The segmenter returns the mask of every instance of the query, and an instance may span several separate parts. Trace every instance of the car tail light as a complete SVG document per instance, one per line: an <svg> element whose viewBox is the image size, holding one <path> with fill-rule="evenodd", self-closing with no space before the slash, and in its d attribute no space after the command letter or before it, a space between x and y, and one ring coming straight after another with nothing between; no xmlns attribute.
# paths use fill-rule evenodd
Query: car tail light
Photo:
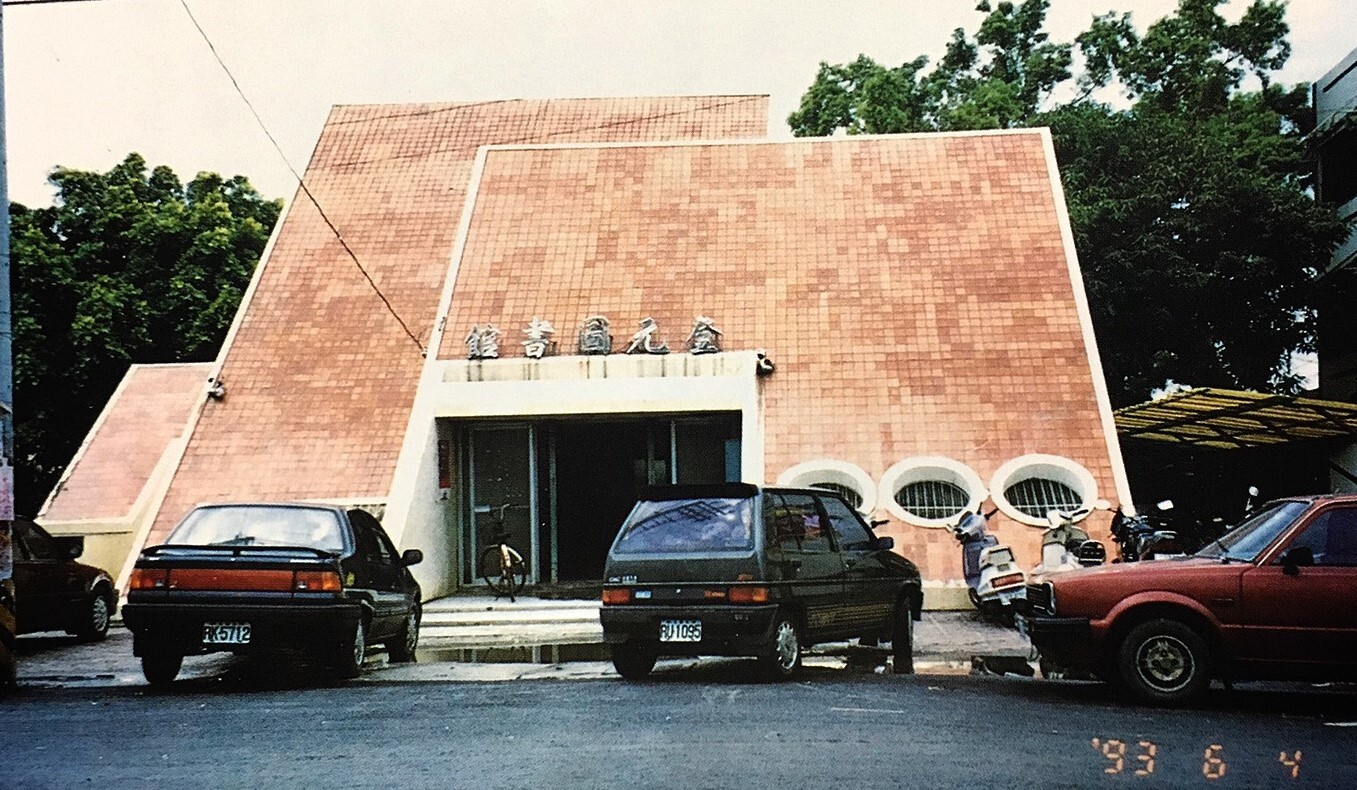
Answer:
<svg viewBox="0 0 1357 790"><path fill-rule="evenodd" d="M998 588L1024 584L1024 576L1020 573L1016 573L997 577L993 579L991 587Z"/></svg>
<svg viewBox="0 0 1357 790"><path fill-rule="evenodd" d="M769 588L762 586L738 586L729 588L729 602L739 604L761 604L766 603L770 600Z"/></svg>
<svg viewBox="0 0 1357 790"><path fill-rule="evenodd" d="M631 601L631 590L628 588L605 588L602 593L602 603L606 605L615 605L626 604Z"/></svg>
<svg viewBox="0 0 1357 790"><path fill-rule="evenodd" d="M147 590L166 589L168 585L169 570L160 569L134 568L129 583L129 590Z"/></svg>
<svg viewBox="0 0 1357 790"><path fill-rule="evenodd" d="M293 586L293 591L320 592L337 592L341 590L341 582L339 574L331 569L324 571L298 571L294 573Z"/></svg>
<svg viewBox="0 0 1357 790"><path fill-rule="evenodd" d="M723 600L727 598L727 591L723 589L711 589L703 591L703 595L704 599L711 600L715 599L718 600Z"/></svg>

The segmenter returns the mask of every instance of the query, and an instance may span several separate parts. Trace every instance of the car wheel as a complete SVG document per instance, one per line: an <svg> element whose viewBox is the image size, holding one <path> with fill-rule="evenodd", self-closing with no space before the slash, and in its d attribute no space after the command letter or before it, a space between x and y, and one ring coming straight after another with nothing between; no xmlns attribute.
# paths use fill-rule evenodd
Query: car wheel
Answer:
<svg viewBox="0 0 1357 790"><path fill-rule="evenodd" d="M911 607L907 599L902 599L897 604L894 611L894 619L892 637L892 665L894 674L914 674L913 657L913 637L914 623Z"/></svg>
<svg viewBox="0 0 1357 790"><path fill-rule="evenodd" d="M145 678L150 685L156 687L166 686L173 682L182 667L183 656L172 652L156 650L145 652L141 659L143 673Z"/></svg>
<svg viewBox="0 0 1357 790"><path fill-rule="evenodd" d="M400 630L394 638L386 644L389 659L394 662L406 663L415 661L419 635L419 630L421 619L421 609L417 604L407 616Z"/></svg>
<svg viewBox="0 0 1357 790"><path fill-rule="evenodd" d="M1186 702L1204 693L1210 682L1210 653L1205 641L1196 631L1176 620L1156 619L1134 626L1121 643L1118 656L1119 676L1131 693L1143 701L1159 704Z"/></svg>
<svg viewBox="0 0 1357 790"><path fill-rule="evenodd" d="M86 601L80 619L77 623L74 633L80 641L85 642L99 641L106 638L110 623L111 615L111 608L109 600L102 589L95 591Z"/></svg>
<svg viewBox="0 0 1357 790"><path fill-rule="evenodd" d="M349 637L343 640L337 651L335 658L335 671L339 678L346 679L352 679L357 677L361 674L363 664L366 658L366 634L363 622L360 618Z"/></svg>
<svg viewBox="0 0 1357 790"><path fill-rule="evenodd" d="M800 668L802 655L802 645L798 627L794 619L786 612L779 612L774 625L771 642L767 646L762 662L770 677L776 680L784 680L793 677Z"/></svg>
<svg viewBox="0 0 1357 790"><path fill-rule="evenodd" d="M610 651L614 668L620 676L627 680L640 680L647 676L656 664L658 652L656 645L640 642L625 642L611 645Z"/></svg>

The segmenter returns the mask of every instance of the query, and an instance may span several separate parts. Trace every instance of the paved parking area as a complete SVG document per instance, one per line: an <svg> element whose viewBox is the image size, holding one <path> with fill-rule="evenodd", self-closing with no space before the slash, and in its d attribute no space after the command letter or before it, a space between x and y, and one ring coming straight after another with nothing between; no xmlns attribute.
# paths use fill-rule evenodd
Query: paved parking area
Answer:
<svg viewBox="0 0 1357 790"><path fill-rule="evenodd" d="M421 635L420 661L411 665L387 665L384 653L372 654L363 682L492 682L523 679L585 679L615 676L603 645L598 644L597 629L589 626L577 609L552 605L562 616L562 626L553 627L531 613L542 610L529 598L520 606L505 607L489 599L471 599L440 611L482 612L478 617L461 617L465 629L459 632L453 616L432 617ZM104 642L84 644L60 633L27 635L19 638L19 684L26 687L88 687L143 685L140 663L132 654L132 635L123 627L114 627ZM915 650L916 670L922 673L963 674L973 670L978 657L998 658L991 669L1024 663L1031 648L1013 629L978 619L972 612L925 612L923 621L916 625ZM865 671L886 671L887 652L844 643L818 646L806 660L808 665L826 669L854 668ZM228 653L188 657L179 677L184 680L205 680L252 672L259 667ZM718 659L688 659L662 662L660 669L710 661Z"/></svg>

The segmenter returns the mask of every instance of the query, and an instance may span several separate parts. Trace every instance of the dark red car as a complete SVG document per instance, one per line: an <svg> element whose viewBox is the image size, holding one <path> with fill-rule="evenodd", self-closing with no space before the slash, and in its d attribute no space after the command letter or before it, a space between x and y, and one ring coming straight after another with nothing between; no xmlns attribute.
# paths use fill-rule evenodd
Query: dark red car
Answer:
<svg viewBox="0 0 1357 790"><path fill-rule="evenodd" d="M1142 700L1159 703L1181 702L1203 693L1211 680L1276 679L1357 680L1357 496L1319 495L1273 501L1261 507L1242 524L1190 557L1108 565L1054 575L1029 586L1029 612L1018 621L1047 663L1089 671L1106 680L1121 684Z"/></svg>
<svg viewBox="0 0 1357 790"><path fill-rule="evenodd" d="M14 589L18 633L63 630L85 641L101 640L106 636L117 602L113 581L106 571L75 561L83 552L85 538L78 536L52 536L31 520L20 518L13 522Z"/></svg>

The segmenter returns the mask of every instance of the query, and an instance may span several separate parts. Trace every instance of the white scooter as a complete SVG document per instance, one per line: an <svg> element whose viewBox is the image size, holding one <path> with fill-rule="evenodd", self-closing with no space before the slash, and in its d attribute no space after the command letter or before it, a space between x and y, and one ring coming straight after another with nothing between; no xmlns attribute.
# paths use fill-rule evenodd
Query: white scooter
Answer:
<svg viewBox="0 0 1357 790"><path fill-rule="evenodd" d="M1003 616L1011 613L1014 605L1025 598L1026 576L1017 563L1010 548L999 544L996 537L987 531L987 523L994 510L987 514L965 511L952 531L963 547L963 572L971 601L982 614Z"/></svg>
<svg viewBox="0 0 1357 790"><path fill-rule="evenodd" d="M1112 507L1106 499L1097 499L1091 506L1070 511L1050 510L1047 514L1048 525L1042 539L1042 562L1031 572L1034 576L1059 572L1103 564L1106 560L1106 549L1101 542L1092 539L1077 523L1094 510L1108 510Z"/></svg>

